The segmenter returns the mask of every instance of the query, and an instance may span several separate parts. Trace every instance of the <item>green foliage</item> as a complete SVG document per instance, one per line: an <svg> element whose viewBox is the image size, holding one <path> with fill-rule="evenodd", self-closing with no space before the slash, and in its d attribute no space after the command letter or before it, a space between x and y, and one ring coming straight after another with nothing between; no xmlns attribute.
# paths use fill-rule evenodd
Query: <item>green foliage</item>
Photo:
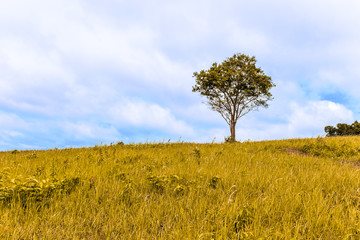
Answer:
<svg viewBox="0 0 360 240"><path fill-rule="evenodd" d="M21 152L20 151L16 149L10 152L13 154L17 154Z"/></svg>
<svg viewBox="0 0 360 240"><path fill-rule="evenodd" d="M336 127L330 126L326 126L324 129L324 130L328 137L333 136L343 136L360 135L360 123L357 121L354 122L354 123L350 125L343 123L338 123Z"/></svg>
<svg viewBox="0 0 360 240"><path fill-rule="evenodd" d="M177 143L112 145L89 148L38 151L0 152L0 239L347 239L359 239L360 203L360 177L358 169L360 162L360 137L346 137L320 138L312 139L295 139L279 141L247 142L232 144L207 144Z"/></svg>
<svg viewBox="0 0 360 240"><path fill-rule="evenodd" d="M216 176L215 176L211 178L209 183L210 187L214 188L215 189L216 189L221 179L220 177Z"/></svg>
<svg viewBox="0 0 360 240"><path fill-rule="evenodd" d="M26 157L29 159L32 159L37 158L37 154L36 153L32 153Z"/></svg>
<svg viewBox="0 0 360 240"><path fill-rule="evenodd" d="M171 191L173 191L175 195L179 196L184 194L187 189L187 187L190 183L183 178L180 177L176 175L165 176L163 175L159 176L155 176L152 175L146 178L149 182L151 189L155 191L157 193L162 193L162 194L166 192L171 193Z"/></svg>
<svg viewBox="0 0 360 240"><path fill-rule="evenodd" d="M300 149L302 152L315 156L319 157L342 158L346 158L348 159L352 157L357 156L360 154L360 146L351 144L349 142L333 141L326 141L322 138L318 137L316 140L303 145Z"/></svg>
<svg viewBox="0 0 360 240"><path fill-rule="evenodd" d="M199 159L201 156L200 150L196 147L193 151L193 156L194 154L195 158Z"/></svg>
<svg viewBox="0 0 360 240"><path fill-rule="evenodd" d="M182 185L178 185L174 188L174 192L177 196L182 195L183 195L186 189L186 186Z"/></svg>
<svg viewBox="0 0 360 240"><path fill-rule="evenodd" d="M55 179L49 179L40 181L32 177L25 178L21 176L14 178L10 178L6 172L0 172L0 201L8 203L12 201L12 200L19 201L24 205L30 202L36 201L34 202L42 201L51 197L55 193L71 193L79 183L81 179L77 178L65 179L61 180Z"/></svg>
<svg viewBox="0 0 360 240"><path fill-rule="evenodd" d="M146 179L149 181L151 188L159 192L163 192L164 191L166 186L169 181L169 179L165 176L151 176Z"/></svg>
<svg viewBox="0 0 360 240"><path fill-rule="evenodd" d="M253 214L254 210L247 206L245 206L240 209L239 214L237 214L234 220L234 230L236 233L240 233L241 232L248 226L253 222L254 218Z"/></svg>
<svg viewBox="0 0 360 240"><path fill-rule="evenodd" d="M227 143L234 143L237 141L235 139L230 136L224 138L226 144Z"/></svg>
<svg viewBox="0 0 360 240"><path fill-rule="evenodd" d="M214 63L209 70L202 70L199 72L195 72L193 76L196 78L196 83L192 90L194 92L198 92L207 98L209 106L215 111L219 112L228 124L230 127L231 137L235 140L235 126L238 119L253 110L255 110L259 107L268 107L267 101L272 100L272 94L270 93L270 89L275 86L270 77L265 74L262 69L256 66L256 59L243 54L236 54L221 63L222 64Z"/></svg>

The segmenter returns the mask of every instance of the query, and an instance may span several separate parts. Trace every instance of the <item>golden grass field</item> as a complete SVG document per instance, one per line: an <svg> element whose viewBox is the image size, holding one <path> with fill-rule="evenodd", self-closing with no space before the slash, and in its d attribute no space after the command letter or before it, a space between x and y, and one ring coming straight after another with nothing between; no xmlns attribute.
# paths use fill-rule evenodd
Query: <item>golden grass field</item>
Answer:
<svg viewBox="0 0 360 240"><path fill-rule="evenodd" d="M360 239L360 137L346 137L320 138L222 144L169 143L96 146L91 148L57 149L42 151L12 151L0 153L0 239Z"/></svg>

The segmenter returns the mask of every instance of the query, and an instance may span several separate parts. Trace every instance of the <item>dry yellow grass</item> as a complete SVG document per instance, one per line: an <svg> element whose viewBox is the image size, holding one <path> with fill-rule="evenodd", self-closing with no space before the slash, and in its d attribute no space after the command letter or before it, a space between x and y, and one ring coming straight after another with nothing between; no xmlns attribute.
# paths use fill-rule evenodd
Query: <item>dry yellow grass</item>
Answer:
<svg viewBox="0 0 360 240"><path fill-rule="evenodd" d="M249 142L230 144L197 144L189 143L117 145L88 148L39 151L16 151L0 153L0 239L277 239L360 239L360 167L360 137L337 138L297 139L277 141Z"/></svg>

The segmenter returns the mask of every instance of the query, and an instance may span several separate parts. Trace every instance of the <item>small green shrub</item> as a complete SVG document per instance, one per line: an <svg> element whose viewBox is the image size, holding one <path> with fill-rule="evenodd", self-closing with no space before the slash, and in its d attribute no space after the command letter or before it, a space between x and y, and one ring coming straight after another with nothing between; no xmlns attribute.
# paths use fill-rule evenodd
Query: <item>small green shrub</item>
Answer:
<svg viewBox="0 0 360 240"><path fill-rule="evenodd" d="M221 178L217 176L215 176L211 178L209 182L209 186L212 188L216 189L218 185L221 180Z"/></svg>
<svg viewBox="0 0 360 240"><path fill-rule="evenodd" d="M30 159L34 159L38 157L36 153L32 153L28 155L27 158Z"/></svg>
<svg viewBox="0 0 360 240"><path fill-rule="evenodd" d="M195 158L199 159L201 156L200 150L196 147L197 148L193 149L193 153L192 153Z"/></svg>
<svg viewBox="0 0 360 240"><path fill-rule="evenodd" d="M225 143L234 143L237 141L235 139L230 136L224 138Z"/></svg>
<svg viewBox="0 0 360 240"><path fill-rule="evenodd" d="M174 189L174 192L176 196L183 195L186 189L186 186L179 184L181 185L177 185Z"/></svg>
<svg viewBox="0 0 360 240"><path fill-rule="evenodd" d="M28 178L24 178L20 176L16 178L11 179L7 176L1 178L0 187L0 201L5 202L9 202L13 200L22 202L24 204L30 201L41 201L52 196L55 192L61 193L63 192L68 194L71 193L80 182L80 178L76 177L67 179L67 178L61 180L55 179L49 179L40 181L32 177Z"/></svg>
<svg viewBox="0 0 360 240"><path fill-rule="evenodd" d="M243 206L243 207L236 216L233 223L234 229L235 232L238 233L242 231L249 225L253 222L254 216L253 209L252 209L247 206Z"/></svg>
<svg viewBox="0 0 360 240"><path fill-rule="evenodd" d="M319 137L318 138L305 144L301 147L300 148L301 151L308 154L319 157L329 157L333 158L346 157L350 157L358 155L360 155L360 149L358 146L349 144L347 143L342 143L335 141L325 141L323 138Z"/></svg>
<svg viewBox="0 0 360 240"><path fill-rule="evenodd" d="M166 176L151 176L147 178L147 179L152 189L154 189L156 191L161 193L164 192L164 191L169 180Z"/></svg>
<svg viewBox="0 0 360 240"><path fill-rule="evenodd" d="M16 155L16 154L20 153L20 151L16 149L12 151L11 152L11 153Z"/></svg>

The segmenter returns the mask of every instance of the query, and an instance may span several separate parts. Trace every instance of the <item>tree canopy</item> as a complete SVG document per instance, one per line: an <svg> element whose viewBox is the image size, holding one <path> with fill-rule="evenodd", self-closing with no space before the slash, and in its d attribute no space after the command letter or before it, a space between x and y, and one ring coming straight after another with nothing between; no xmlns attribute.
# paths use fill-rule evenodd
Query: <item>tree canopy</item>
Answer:
<svg viewBox="0 0 360 240"><path fill-rule="evenodd" d="M262 69L256 66L256 58L243 54L236 54L219 64L215 62L208 70L202 70L193 74L196 79L196 83L192 90L199 93L207 98L207 103L211 109L220 113L230 127L231 137L235 141L235 126L239 118L253 110L255 110L259 107L268 107L267 101L272 100L272 95L269 90L275 86L270 77L265 74Z"/></svg>
<svg viewBox="0 0 360 240"><path fill-rule="evenodd" d="M343 136L356 135L360 135L360 123L357 121L356 121L350 125L343 123L338 123L336 127L330 126L326 126L324 129L327 136Z"/></svg>

